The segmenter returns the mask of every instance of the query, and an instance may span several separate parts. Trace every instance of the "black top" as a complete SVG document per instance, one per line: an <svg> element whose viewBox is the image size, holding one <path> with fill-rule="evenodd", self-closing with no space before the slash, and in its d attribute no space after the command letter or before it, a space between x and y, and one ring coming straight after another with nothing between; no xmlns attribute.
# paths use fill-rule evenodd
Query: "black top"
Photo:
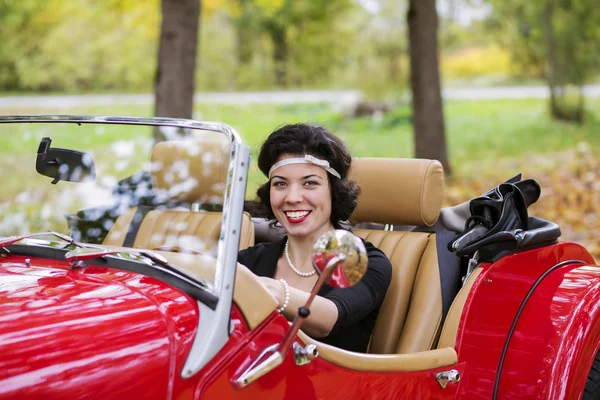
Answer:
<svg viewBox="0 0 600 400"><path fill-rule="evenodd" d="M368 267L366 273L360 282L349 288L334 288L326 284L322 287L318 294L332 301L338 309L338 319L329 335L318 340L337 347L356 352L366 352L372 331L379 311L392 277L392 268L390 262L383 252L368 242L363 241L368 254ZM241 251L238 255L238 262L244 265L257 275L273 278L276 271L277 261L283 253L287 238L285 237L279 241L262 243L255 246Z"/></svg>

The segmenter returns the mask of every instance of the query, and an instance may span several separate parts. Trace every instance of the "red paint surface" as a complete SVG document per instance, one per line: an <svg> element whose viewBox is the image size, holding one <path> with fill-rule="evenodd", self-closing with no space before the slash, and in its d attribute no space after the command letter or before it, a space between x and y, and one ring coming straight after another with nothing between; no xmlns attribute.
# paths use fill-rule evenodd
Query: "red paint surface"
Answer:
<svg viewBox="0 0 600 400"><path fill-rule="evenodd" d="M587 252L577 245L568 243L563 243L543 248L519 253L502 258L492 265L485 265L467 299L458 331L456 347L460 362L467 363L467 372L462 378L458 397L469 399L489 399L492 395L501 353L517 311L527 293L538 278L547 270L562 261L570 259L579 259L586 262L593 261ZM536 346L532 345L533 341L519 336L520 332L515 332L510 342L522 340L525 347L531 346L529 353L511 348L504 364L506 369L503 373L498 398L532 398L533 388L540 377L538 367L543 354L544 340L549 340L554 329L551 324L539 322L551 319L550 314L554 312L552 318L566 318L556 306L555 301L561 301L539 291L544 300L531 307L528 319L534 313L540 318L532 322L535 326ZM513 372L513 366L519 364L531 372L519 382L509 379ZM545 286L559 286L552 280L542 281ZM521 316L519 324L525 319ZM524 390L525 385L530 389Z"/></svg>
<svg viewBox="0 0 600 400"><path fill-rule="evenodd" d="M575 399L581 396L592 361L596 354L600 336L600 306L600 269L594 266L568 265L550 274L539 286L524 308L512 338L502 375L499 398L523 399L528 398L551 399Z"/></svg>
<svg viewBox="0 0 600 400"><path fill-rule="evenodd" d="M181 378L180 373L192 344L198 320L198 311L195 301L156 279L108 268L92 267L71 271L65 262L31 259L31 266L25 266L23 257L0 258L0 398L45 399L109 398L236 399L323 399L386 398L491 399L500 356L509 328L524 297L538 277L555 264L566 259L580 259L589 263L593 261L584 249L574 244L560 244L505 257L492 265L485 265L467 299L458 331L456 347L460 362L455 366L426 371L385 373L351 371L332 364L320 357L303 366L295 366L291 351L283 364L245 389L235 390L230 380L247 367L263 349L282 340L289 325L283 317L274 313L258 328L250 332L237 307L232 308L232 333L227 344L205 368L188 380ZM541 283L525 308L511 340L502 375L499 398L577 398L600 341L599 317L600 272L597 268L570 265L557 270ZM456 369L461 373L461 382L442 389L435 379L435 372Z"/></svg>
<svg viewBox="0 0 600 400"><path fill-rule="evenodd" d="M31 267L24 264L24 257L3 258L0 270L0 398L39 399L74 399L90 397L118 399L169 398L174 390L173 384L176 371L180 369L190 348L197 324L198 310L195 303L184 294L153 278L107 268L89 267L78 270L70 270L66 263L31 258Z"/></svg>
<svg viewBox="0 0 600 400"><path fill-rule="evenodd" d="M207 400L220 399L380 399L412 398L417 399L453 399L459 385L450 384L443 390L436 380L435 373L451 369L446 367L440 369L415 372L378 373L347 370L332 364L319 357L305 366L295 366L291 350L283 364L244 389L236 390L231 383L231 379L247 368L263 349L281 341L289 326L283 317L277 316L272 323L264 326L252 341L242 348L225 368L213 376L204 389L196 393L198 397ZM463 373L465 365L459 365L452 367Z"/></svg>

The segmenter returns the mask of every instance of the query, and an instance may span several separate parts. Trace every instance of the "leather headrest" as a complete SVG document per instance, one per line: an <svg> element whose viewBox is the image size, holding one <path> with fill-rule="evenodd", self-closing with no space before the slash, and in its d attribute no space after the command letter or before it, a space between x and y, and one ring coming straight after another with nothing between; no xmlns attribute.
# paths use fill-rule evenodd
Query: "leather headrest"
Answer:
<svg viewBox="0 0 600 400"><path fill-rule="evenodd" d="M157 143L152 150L151 159L151 172L153 189L161 196L186 203L223 204L223 199L230 156L228 144L225 139L221 141L202 141L186 140L166 141Z"/></svg>
<svg viewBox="0 0 600 400"><path fill-rule="evenodd" d="M361 193L358 199L358 204L350 219L351 223L366 222L373 222L386 224L401 225L431 226L435 223L439 216L444 194L444 175L443 168L440 162L436 160L415 159L353 158L350 179L359 182Z"/></svg>

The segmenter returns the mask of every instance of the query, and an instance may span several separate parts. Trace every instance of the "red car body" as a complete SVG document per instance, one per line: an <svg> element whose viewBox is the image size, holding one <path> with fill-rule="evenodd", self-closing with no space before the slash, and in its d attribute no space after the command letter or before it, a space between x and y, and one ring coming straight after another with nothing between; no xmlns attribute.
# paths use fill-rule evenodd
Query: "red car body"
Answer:
<svg viewBox="0 0 600 400"><path fill-rule="evenodd" d="M126 399L133 398L205 399L322 398L389 398L490 399L498 379L498 398L525 399L579 398L600 343L600 272L587 252L577 244L562 243L505 257L495 263L484 265L468 296L459 327L456 344L460 382L442 389L433 376L445 368L415 372L379 373L346 370L319 358L300 368L288 357L280 367L243 389L235 389L230 380L265 348L283 338L288 328L286 320L275 312L252 332L235 306L231 314L232 333L226 346L198 373L187 380L179 375L190 349L200 315L194 299L156 279L105 267L90 267L72 270L67 262L10 256L0 259L1 290L0 319L0 398L44 399L87 398L91 394L96 398ZM500 371L500 358L512 326L516 321ZM554 269L531 291L533 284L556 264Z"/></svg>
<svg viewBox="0 0 600 400"><path fill-rule="evenodd" d="M455 345L458 362L450 366L409 372L397 371L375 372L353 370L341 367L320 357L298 367L290 355L278 366L245 387L240 388L232 383L266 348L283 340L289 330L288 321L275 310L252 330L236 304L231 306L228 341L206 365L189 377L184 377L182 371L193 346L203 314L196 299L160 279L135 272L91 264L84 268L74 268L73 262L47 257L31 257L5 252L0 256L0 399L209 399L443 399L577 399L581 397L593 362L600 349L600 270L589 253L578 244L561 242L504 256L493 263L484 263L468 295L460 318ZM451 369L459 373L461 379L442 388L435 376Z"/></svg>

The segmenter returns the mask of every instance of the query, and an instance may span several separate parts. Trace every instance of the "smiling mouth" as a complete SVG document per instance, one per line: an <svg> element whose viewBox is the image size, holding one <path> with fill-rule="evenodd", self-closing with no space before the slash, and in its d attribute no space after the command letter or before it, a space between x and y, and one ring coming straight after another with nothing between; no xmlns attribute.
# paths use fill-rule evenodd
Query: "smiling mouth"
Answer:
<svg viewBox="0 0 600 400"><path fill-rule="evenodd" d="M309 211L287 211L289 212L285 212L286 217L289 222L292 223L298 223L302 222L309 216L311 212Z"/></svg>

